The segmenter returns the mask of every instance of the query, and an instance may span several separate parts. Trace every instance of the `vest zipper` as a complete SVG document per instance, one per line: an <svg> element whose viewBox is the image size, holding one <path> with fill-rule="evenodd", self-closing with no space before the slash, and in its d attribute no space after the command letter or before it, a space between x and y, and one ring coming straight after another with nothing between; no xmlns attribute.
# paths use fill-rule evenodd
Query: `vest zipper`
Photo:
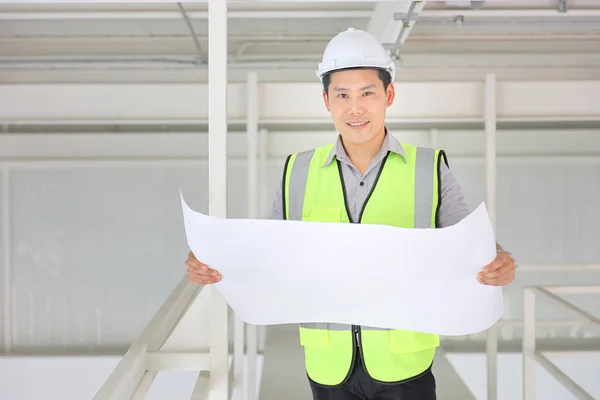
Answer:
<svg viewBox="0 0 600 400"><path fill-rule="evenodd" d="M354 333L356 340L357 347L360 349L361 344L360 337L360 327L356 325L352 325L352 329L354 330Z"/></svg>
<svg viewBox="0 0 600 400"><path fill-rule="evenodd" d="M361 223L364 212L367 204L374 191L390 153L389 150L383 159L380 167L372 187L365 200L358 216L358 221L353 221L349 206L344 178L341 164L339 160L336 160L343 193L344 202L348 219L352 223ZM356 355L361 358L364 370L368 375L364 362L364 358L362 352L362 348L360 336L361 336L361 327L358 325L352 325L352 329L354 334L354 340L356 344Z"/></svg>

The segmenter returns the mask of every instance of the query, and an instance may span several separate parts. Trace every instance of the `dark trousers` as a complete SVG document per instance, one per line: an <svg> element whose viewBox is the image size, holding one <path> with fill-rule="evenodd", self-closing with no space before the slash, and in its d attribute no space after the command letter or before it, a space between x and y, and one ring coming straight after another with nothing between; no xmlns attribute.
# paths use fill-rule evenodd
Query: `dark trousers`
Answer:
<svg viewBox="0 0 600 400"><path fill-rule="evenodd" d="M434 376L430 368L417 378L396 384L378 383L368 376L359 357L358 356L353 369L349 378L344 384L334 387L330 387L322 386L309 379L313 395L313 400L436 400L436 384Z"/></svg>

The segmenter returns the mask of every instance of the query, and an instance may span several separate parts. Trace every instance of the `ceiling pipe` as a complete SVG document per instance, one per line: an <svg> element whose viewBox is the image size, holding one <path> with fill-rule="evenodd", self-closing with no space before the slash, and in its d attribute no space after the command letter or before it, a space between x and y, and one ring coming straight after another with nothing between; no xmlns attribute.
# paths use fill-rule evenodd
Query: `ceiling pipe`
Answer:
<svg viewBox="0 0 600 400"><path fill-rule="evenodd" d="M176 3L185 21L198 53L200 63L204 63L207 62L207 58L200 44L195 31L191 20L182 3Z"/></svg>
<svg viewBox="0 0 600 400"><path fill-rule="evenodd" d="M206 68L206 64L199 64L194 59L154 58L152 59L82 59L78 60L58 59L38 59L0 60L0 72L14 71L18 72L29 71L155 71L182 71L201 70ZM543 67L547 70L566 68L576 68L583 69L588 68L597 69L600 64L600 56L592 57L588 54L571 57L560 64L550 65L546 62L549 57L541 57L535 54L519 55L518 59L503 64L497 63L498 56L495 60L485 61L480 56L466 61L462 55L456 53L451 63L440 65L436 58L415 56L410 58L403 66L403 70L411 70L427 68L432 69L442 68L446 70L504 68L514 69L519 68L523 69ZM283 55L279 58L270 58L247 56L235 63L229 62L227 67L236 70L253 69L257 70L276 69L287 69L312 70L319 60L318 55ZM440 54L440 58L447 57Z"/></svg>
<svg viewBox="0 0 600 400"><path fill-rule="evenodd" d="M428 19L451 19L457 16L462 16L470 18L551 18L565 19L593 17L600 17L600 8L596 9L570 9L566 12L560 12L556 9L497 9L499 10L473 9L425 10L417 17L421 20ZM401 14L394 17L400 20L405 16Z"/></svg>
<svg viewBox="0 0 600 400"><path fill-rule="evenodd" d="M182 15L178 12L164 11L114 11L82 12L78 11L68 12L62 11L60 12L0 12L0 20L98 20L123 19L127 20L152 19L180 19ZM273 10L262 10L258 11L228 11L228 19L329 19L333 18L340 19L358 19L363 18L368 19L371 15L371 11L353 10L320 10L316 11L296 10L277 11ZM208 12L200 11L188 11L188 15L190 19L208 19Z"/></svg>
<svg viewBox="0 0 600 400"><path fill-rule="evenodd" d="M566 13L568 10L567 0L558 0L558 11L561 13Z"/></svg>
<svg viewBox="0 0 600 400"><path fill-rule="evenodd" d="M394 46L392 50L392 54L398 59L400 59L400 50L403 45L407 39L424 7L425 1L413 1L411 4L406 16L402 21L403 25L397 41Z"/></svg>

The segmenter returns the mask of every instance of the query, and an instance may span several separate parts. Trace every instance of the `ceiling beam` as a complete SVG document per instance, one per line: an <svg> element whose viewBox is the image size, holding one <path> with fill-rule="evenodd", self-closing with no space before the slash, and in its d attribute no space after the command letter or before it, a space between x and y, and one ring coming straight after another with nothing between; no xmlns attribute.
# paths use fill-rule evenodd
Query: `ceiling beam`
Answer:
<svg viewBox="0 0 600 400"><path fill-rule="evenodd" d="M176 11L46 11L36 12L25 11L21 12L0 12L0 20L96 20L125 19L129 20L142 19L181 19L181 13ZM369 11L355 10L335 10L337 11L323 10L259 10L255 11L228 11L228 19L343 19L368 18L372 15ZM187 13L190 19L208 19L208 12L202 11L189 11Z"/></svg>
<svg viewBox="0 0 600 400"><path fill-rule="evenodd" d="M562 20L563 19L596 17L600 16L600 8L592 9L570 9L564 13L556 9L461 9L455 9L439 10L435 9L429 10L425 10L418 16L422 19L438 19L453 18L457 16L467 17L476 19L499 18L507 19L510 18L550 18ZM402 14L397 14L395 18L401 18Z"/></svg>
<svg viewBox="0 0 600 400"><path fill-rule="evenodd" d="M395 20L394 16L399 13L407 13L412 3L411 1L391 2L381 1L376 4L368 25L367 30L369 32L379 39L379 40L387 49L395 45L402 29L402 21Z"/></svg>
<svg viewBox="0 0 600 400"><path fill-rule="evenodd" d="M425 1L410 1L378 2L375 7L373 14L369 22L367 30L376 36L389 51L393 57L399 58L399 51L408 37L415 24L419 14L422 10L425 2Z"/></svg>
<svg viewBox="0 0 600 400"><path fill-rule="evenodd" d="M176 3L185 21L193 41L199 56L199 62L203 63L207 62L207 58L200 44L192 22L187 12L182 3Z"/></svg>

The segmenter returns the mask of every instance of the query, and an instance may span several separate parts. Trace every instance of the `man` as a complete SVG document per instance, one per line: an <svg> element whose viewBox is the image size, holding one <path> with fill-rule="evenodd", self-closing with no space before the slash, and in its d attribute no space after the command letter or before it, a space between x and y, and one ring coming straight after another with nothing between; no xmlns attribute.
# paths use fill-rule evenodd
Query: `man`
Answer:
<svg viewBox="0 0 600 400"><path fill-rule="evenodd" d="M323 99L339 133L337 143L292 155L286 160L282 181L276 192L271 218L330 222L373 223L412 228L432 228L453 225L468 215L469 210L459 186L448 167L444 151L416 147L398 142L387 130L384 123L386 110L394 101L394 64L375 37L366 32L351 28L335 36L327 46L317 72L323 84ZM436 399L436 383L431 368L439 339L438 335L337 324L301 324L300 341L304 347L306 368L314 399L349 400L425 400ZM516 264L509 254L498 245L497 258L477 275L477 279L485 285L505 285L513 281ZM199 284L212 284L222 279L220 273L199 262L191 252L186 262L190 279ZM349 249L349 251L369 251L369 249Z"/></svg>

